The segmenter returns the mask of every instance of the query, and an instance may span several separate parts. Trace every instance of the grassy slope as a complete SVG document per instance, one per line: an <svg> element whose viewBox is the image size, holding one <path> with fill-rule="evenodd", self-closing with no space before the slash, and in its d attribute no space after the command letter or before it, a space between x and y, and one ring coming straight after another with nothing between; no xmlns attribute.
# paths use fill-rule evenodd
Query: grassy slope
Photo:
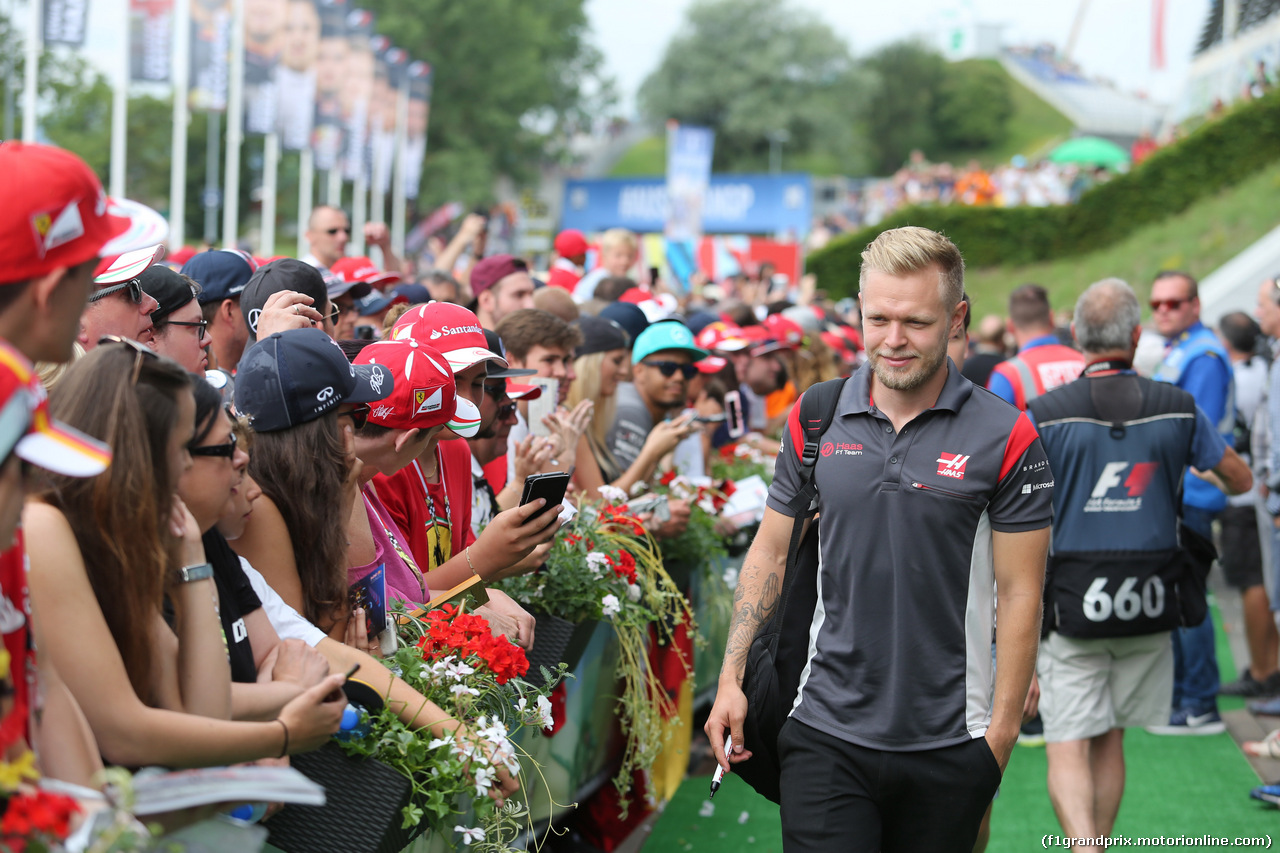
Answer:
<svg viewBox="0 0 1280 853"><path fill-rule="evenodd" d="M984 149L928 152L930 158L939 162L964 163L975 156L985 167L1006 162L1015 154L1022 154L1030 158L1046 153L1055 143L1067 137L1072 127L1070 122L1053 108L1010 77L1010 84L1015 110L1009 121L1008 135L1004 142ZM610 171L609 177L655 176L665 174L665 137L660 135L646 138L637 143L623 155ZM783 148L783 168L787 171L807 171L817 176L837 175L842 173L841 164L829 155L789 156ZM997 60L966 60L970 62L983 62L998 65Z"/></svg>
<svg viewBox="0 0 1280 853"><path fill-rule="evenodd" d="M1274 202L1280 186L1280 164L1276 164L1227 190L1198 203L1182 213L1138 231L1126 239L1090 254L1033 265L969 270L966 278L977 318L989 313L1004 313L1006 294L1023 282L1037 282L1049 289L1054 307L1069 308L1087 285L1104 277L1117 276L1131 283L1144 298L1153 274L1160 269L1183 268L1200 278L1213 271L1280 223L1280 213Z"/></svg>
<svg viewBox="0 0 1280 853"><path fill-rule="evenodd" d="M1010 89L1014 105L1014 112L1009 121L1007 138L1003 141L985 149L941 151L931 156L938 161L962 164L976 157L985 168L1007 162L1017 153L1032 159L1044 156L1055 144L1069 137L1073 127L1069 120L1046 102L1016 81L1009 77ZM998 60L966 60L967 62L984 63L1000 67Z"/></svg>

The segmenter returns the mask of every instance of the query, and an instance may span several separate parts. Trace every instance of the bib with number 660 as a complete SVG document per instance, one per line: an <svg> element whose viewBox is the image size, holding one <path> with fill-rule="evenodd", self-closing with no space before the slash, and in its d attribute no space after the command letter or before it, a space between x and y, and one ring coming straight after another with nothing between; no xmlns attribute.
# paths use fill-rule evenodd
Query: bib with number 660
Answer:
<svg viewBox="0 0 1280 853"><path fill-rule="evenodd" d="M1050 556L1046 587L1046 621L1048 627L1066 636L1084 639L1141 635L1170 630L1182 626L1180 596L1191 593L1185 588L1188 577L1187 553L1183 548L1160 551L1107 551L1056 553Z"/></svg>

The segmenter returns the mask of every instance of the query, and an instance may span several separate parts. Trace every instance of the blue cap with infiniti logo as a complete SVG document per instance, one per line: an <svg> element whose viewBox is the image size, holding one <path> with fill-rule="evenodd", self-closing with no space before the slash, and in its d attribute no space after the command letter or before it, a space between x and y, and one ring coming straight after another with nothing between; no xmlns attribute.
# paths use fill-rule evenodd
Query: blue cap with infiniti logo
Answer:
<svg viewBox="0 0 1280 853"><path fill-rule="evenodd" d="M320 329L297 329L273 334L255 343L243 355L237 371L235 385L236 409L248 416L255 432L267 432L288 429L316 419L344 403L367 403L383 399L392 393L394 380L390 371L381 364L353 365L348 362L341 349Z"/></svg>

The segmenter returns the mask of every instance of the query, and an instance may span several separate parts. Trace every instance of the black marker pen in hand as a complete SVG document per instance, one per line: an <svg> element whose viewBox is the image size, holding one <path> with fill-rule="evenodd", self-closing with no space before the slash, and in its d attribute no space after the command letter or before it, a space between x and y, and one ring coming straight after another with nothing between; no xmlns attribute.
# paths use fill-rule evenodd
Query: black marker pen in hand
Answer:
<svg viewBox="0 0 1280 853"><path fill-rule="evenodd" d="M718 764L710 784L710 797L714 797L721 785L722 780L725 773L723 767ZM730 733L726 738L724 749L725 756L727 762L732 746L732 736Z"/></svg>

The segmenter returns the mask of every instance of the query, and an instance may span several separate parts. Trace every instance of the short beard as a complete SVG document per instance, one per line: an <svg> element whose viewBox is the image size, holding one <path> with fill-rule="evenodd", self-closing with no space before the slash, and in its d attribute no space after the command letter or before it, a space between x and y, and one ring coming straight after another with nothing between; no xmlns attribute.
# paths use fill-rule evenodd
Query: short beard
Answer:
<svg viewBox="0 0 1280 853"><path fill-rule="evenodd" d="M920 360L916 368L904 373L892 371L883 364L883 355L878 352L871 355L872 367L878 382L892 390L908 392L916 390L931 380L940 368L944 366L948 357L945 343L934 353L914 353Z"/></svg>

